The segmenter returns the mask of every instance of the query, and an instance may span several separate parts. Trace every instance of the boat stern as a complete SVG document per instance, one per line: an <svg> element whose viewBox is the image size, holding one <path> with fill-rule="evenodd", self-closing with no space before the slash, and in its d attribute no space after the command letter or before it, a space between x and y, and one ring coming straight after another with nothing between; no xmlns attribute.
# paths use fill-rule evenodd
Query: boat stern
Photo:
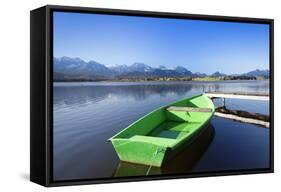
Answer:
<svg viewBox="0 0 281 192"><path fill-rule="evenodd" d="M119 159L122 161L133 163L146 165L150 166L161 167L164 162L165 158L166 160L167 153L170 149L169 147L153 144L148 142L140 141L133 141L129 139L112 139L111 141L117 154L118 154Z"/></svg>

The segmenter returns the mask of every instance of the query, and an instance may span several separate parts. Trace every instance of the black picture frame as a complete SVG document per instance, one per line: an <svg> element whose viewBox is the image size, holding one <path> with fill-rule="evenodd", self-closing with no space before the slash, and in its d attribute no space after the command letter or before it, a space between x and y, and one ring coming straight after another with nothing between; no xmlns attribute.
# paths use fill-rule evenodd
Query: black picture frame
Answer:
<svg viewBox="0 0 281 192"><path fill-rule="evenodd" d="M104 9L94 8L50 5L45 6L34 10L30 12L30 73L30 126L30 179L31 181L44 186L51 186L74 185L102 183L122 182L167 179L187 178L234 175L243 174L270 173L274 172L274 89L274 19L268 19L253 18L239 17L218 16L210 15L203 15L176 13L142 11L132 10ZM170 18L200 20L251 23L270 24L270 104L270 168L262 169L255 169L232 171L225 171L198 173L190 173L173 175L136 177L118 178L91 179L81 180L54 181L52 176L53 168L52 158L53 152L53 121L52 117L53 107L53 103L52 99L53 93L53 71L52 67L53 49L53 11L88 13L115 15L138 16L147 17Z"/></svg>

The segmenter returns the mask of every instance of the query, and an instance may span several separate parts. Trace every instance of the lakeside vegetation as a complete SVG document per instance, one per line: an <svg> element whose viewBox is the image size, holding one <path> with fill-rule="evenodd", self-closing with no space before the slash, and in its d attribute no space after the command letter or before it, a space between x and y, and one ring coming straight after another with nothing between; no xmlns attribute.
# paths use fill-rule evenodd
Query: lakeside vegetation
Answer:
<svg viewBox="0 0 281 192"><path fill-rule="evenodd" d="M222 76L216 77L212 76L209 76L205 77L196 77L191 79L194 81L214 81L231 80L260 80L269 79L264 77L248 76Z"/></svg>
<svg viewBox="0 0 281 192"><path fill-rule="evenodd" d="M207 76L205 77L134 77L126 78L122 77L112 78L91 78L91 77L80 79L82 78L70 78L58 79L54 79L55 82L96 82L101 81L120 82L148 82L152 81L161 82L180 81L204 81L209 82L207 81L212 81L241 80L264 80L269 79L269 77L257 76L251 76L253 77L245 76L221 76L217 77L213 76Z"/></svg>

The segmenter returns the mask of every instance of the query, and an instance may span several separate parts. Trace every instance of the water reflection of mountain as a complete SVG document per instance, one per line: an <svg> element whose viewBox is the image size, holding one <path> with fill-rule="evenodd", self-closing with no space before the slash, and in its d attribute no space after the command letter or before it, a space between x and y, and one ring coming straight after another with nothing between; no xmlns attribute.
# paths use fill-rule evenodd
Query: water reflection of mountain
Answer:
<svg viewBox="0 0 281 192"><path fill-rule="evenodd" d="M166 84L168 85L162 84L164 85L137 85L115 86L62 86L54 87L54 104L61 104L62 102L65 104L77 103L79 99L79 103L94 102L105 99L107 97L111 94L113 94L118 97L123 97L121 98L127 97L132 98L136 100L144 100L148 97L155 95L166 96L170 94L173 94L177 96L181 96L184 95L192 89L193 85L189 84Z"/></svg>
<svg viewBox="0 0 281 192"><path fill-rule="evenodd" d="M215 133L214 127L211 125L206 127L202 132L192 143L176 156L172 159L165 165L161 168L153 167L149 170L149 166L135 164L124 162L119 162L118 166L113 174L114 177L140 176L148 175L171 174L175 174L186 173L191 172L193 168L200 159L204 154L213 140Z"/></svg>
<svg viewBox="0 0 281 192"><path fill-rule="evenodd" d="M196 93L201 93L204 91L210 91L249 92L254 92L267 93L269 90L269 85L268 81L252 81L254 82L245 81L229 82L225 81L223 82L199 82L189 83L177 82L161 84L157 83L145 84L147 83L141 84L105 84L101 83L101 84L90 85L86 84L77 85L58 86L54 86L54 104L71 104L78 103L82 104L87 103L95 103L108 97L114 95L115 98L132 98L136 100L136 101L143 100L154 95L157 95L161 97L166 97L169 95L173 95L173 97L177 97L186 96L188 92L193 91Z"/></svg>

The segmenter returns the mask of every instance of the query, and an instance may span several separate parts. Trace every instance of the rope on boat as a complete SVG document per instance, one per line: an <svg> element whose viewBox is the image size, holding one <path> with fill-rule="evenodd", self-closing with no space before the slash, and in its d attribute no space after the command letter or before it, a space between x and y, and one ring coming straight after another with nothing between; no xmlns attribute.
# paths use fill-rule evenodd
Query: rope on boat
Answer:
<svg viewBox="0 0 281 192"><path fill-rule="evenodd" d="M149 173L152 167L153 161L156 156L158 153L159 147L157 147L157 148L153 155L151 159L151 163L146 173L146 176L150 174Z"/></svg>

